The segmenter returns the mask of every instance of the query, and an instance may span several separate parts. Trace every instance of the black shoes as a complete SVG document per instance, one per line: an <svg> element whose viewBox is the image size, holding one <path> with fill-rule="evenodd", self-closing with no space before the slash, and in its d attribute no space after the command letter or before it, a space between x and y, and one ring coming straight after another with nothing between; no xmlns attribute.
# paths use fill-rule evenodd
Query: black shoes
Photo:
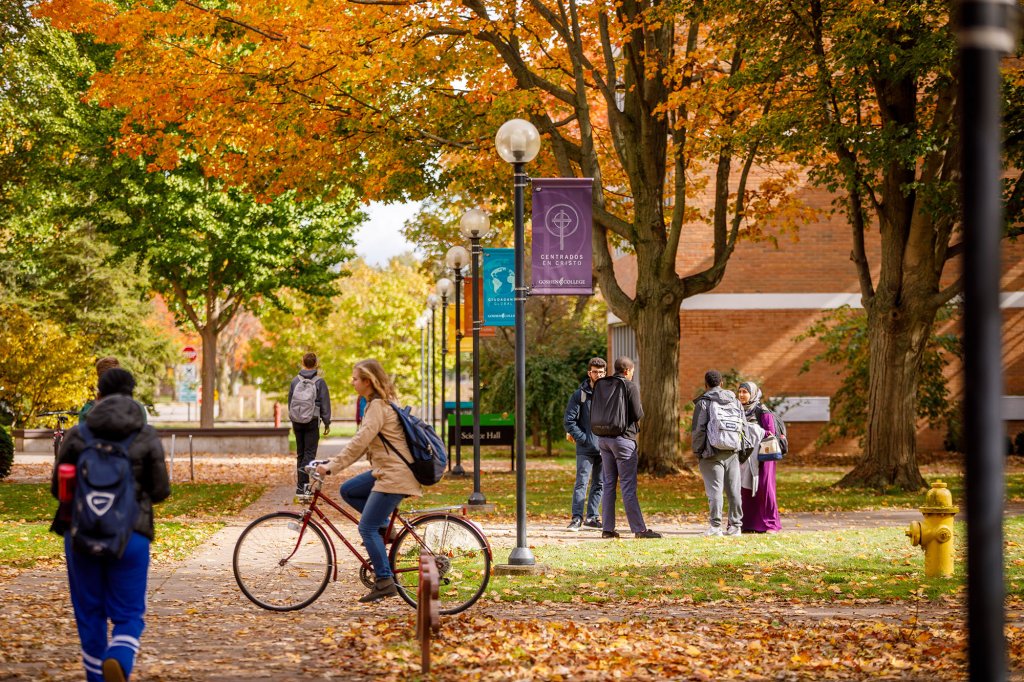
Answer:
<svg viewBox="0 0 1024 682"><path fill-rule="evenodd" d="M578 517L574 517L569 524L566 529L568 531L575 532L579 531L583 523L582 519Z"/></svg>
<svg viewBox="0 0 1024 682"><path fill-rule="evenodd" d="M385 598L398 595L398 591L393 578L380 578L376 579L374 586L368 593L359 599L359 603L370 603L378 601Z"/></svg>
<svg viewBox="0 0 1024 682"><path fill-rule="evenodd" d="M598 529L602 529L602 524L600 520L597 516L593 516L588 518L583 522L583 526L590 528Z"/></svg>
<svg viewBox="0 0 1024 682"><path fill-rule="evenodd" d="M644 531L639 533L635 533L635 538L640 539L658 539L663 537L661 534L648 528L648 529Z"/></svg>
<svg viewBox="0 0 1024 682"><path fill-rule="evenodd" d="M608 539L619 538L620 534L615 531L608 531L604 530L601 536L604 539Z"/></svg>

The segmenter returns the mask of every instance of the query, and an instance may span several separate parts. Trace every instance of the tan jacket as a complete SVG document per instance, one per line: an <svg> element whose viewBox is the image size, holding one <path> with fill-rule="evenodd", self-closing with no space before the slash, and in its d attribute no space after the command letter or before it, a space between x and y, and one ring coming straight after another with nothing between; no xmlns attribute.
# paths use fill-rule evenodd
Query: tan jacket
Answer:
<svg viewBox="0 0 1024 682"><path fill-rule="evenodd" d="M361 423L352 439L337 456L331 459L325 466L332 472L342 471L356 461L365 453L371 466L372 474L376 480L373 491L421 497L423 490L406 462L412 459L401 424L392 407L384 399L372 399L367 406ZM380 435L407 460L403 461L390 449L385 448Z"/></svg>

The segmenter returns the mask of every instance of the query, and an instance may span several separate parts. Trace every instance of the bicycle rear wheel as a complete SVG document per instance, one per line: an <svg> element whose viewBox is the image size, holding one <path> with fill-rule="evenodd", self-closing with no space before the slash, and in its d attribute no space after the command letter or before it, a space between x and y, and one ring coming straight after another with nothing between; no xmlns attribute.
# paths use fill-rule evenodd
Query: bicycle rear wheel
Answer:
<svg viewBox="0 0 1024 682"><path fill-rule="evenodd" d="M474 526L464 519L450 515L422 517L412 522L413 532L406 529L397 537L391 550L390 559L399 593L406 602L415 607L417 603L420 552L425 549L433 555L438 568L440 613L447 615L456 614L468 608L480 598L489 582L490 570L490 556L485 538Z"/></svg>
<svg viewBox="0 0 1024 682"><path fill-rule="evenodd" d="M328 541L320 527L314 523L308 523L303 531L302 515L290 512L276 512L253 521L241 534L236 544L233 557L233 572L238 585L245 596L262 608L275 611L289 611L303 608L317 599L325 589L333 572L333 559Z"/></svg>

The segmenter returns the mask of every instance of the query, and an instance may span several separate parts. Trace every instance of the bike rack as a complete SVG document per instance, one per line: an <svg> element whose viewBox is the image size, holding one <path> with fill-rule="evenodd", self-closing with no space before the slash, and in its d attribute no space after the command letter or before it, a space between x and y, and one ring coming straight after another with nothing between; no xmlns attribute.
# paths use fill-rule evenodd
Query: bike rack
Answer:
<svg viewBox="0 0 1024 682"><path fill-rule="evenodd" d="M439 595L439 578L436 563L431 555L425 551L421 551L419 567L419 576L417 605L417 625L416 636L421 645L421 668L424 673L430 672L431 666L430 648L432 635L438 633L441 626L438 601Z"/></svg>

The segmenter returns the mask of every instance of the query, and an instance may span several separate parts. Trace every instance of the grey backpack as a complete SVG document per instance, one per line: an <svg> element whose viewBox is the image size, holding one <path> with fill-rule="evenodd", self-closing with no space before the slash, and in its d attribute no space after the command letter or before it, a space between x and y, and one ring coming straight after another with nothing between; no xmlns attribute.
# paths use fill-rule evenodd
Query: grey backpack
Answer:
<svg viewBox="0 0 1024 682"><path fill-rule="evenodd" d="M300 375L288 405L290 421L297 423L308 423L316 417L316 402L317 392L315 379L308 379Z"/></svg>
<svg viewBox="0 0 1024 682"><path fill-rule="evenodd" d="M725 404L712 400L707 400L709 413L707 425L707 438L710 445L717 450L726 451L738 451L742 448L744 428L746 421L744 412L738 400L734 399Z"/></svg>

